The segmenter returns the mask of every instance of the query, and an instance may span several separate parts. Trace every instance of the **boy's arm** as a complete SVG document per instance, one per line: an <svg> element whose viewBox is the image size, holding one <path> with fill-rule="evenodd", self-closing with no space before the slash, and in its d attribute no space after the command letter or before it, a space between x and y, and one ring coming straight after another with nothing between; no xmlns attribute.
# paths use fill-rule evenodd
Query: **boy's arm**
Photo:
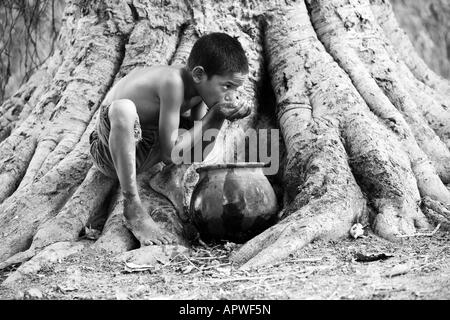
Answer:
<svg viewBox="0 0 450 320"><path fill-rule="evenodd" d="M167 164L172 162L171 159L171 152L177 140L178 134L178 129L180 120L179 118L181 105L183 101L182 87L183 85L181 81L175 78L167 78L161 85L159 94L160 100L160 107L158 127L160 148L161 152L160 156L162 161Z"/></svg>
<svg viewBox="0 0 450 320"><path fill-rule="evenodd" d="M203 153L203 157L207 157L214 147L216 141L216 137L211 141L203 141L203 134L209 129L213 128L219 130L222 126L225 119L232 121L242 118L250 114L250 108L248 104L241 103L238 106L231 103L225 103L217 104L208 109L205 103L201 101L201 103L192 108L190 117L194 122L194 127L187 132L180 136L176 144L178 150L186 150L194 148L195 145L200 144ZM201 120L201 125L198 125L199 120ZM207 145L210 148L206 149Z"/></svg>
<svg viewBox="0 0 450 320"><path fill-rule="evenodd" d="M202 133L211 128L220 129L225 119L224 115L220 111L217 107L214 107L201 118L201 126L197 125L181 135L178 135L179 120L180 114L180 108L183 101L183 86L182 82L175 79L168 79L161 85L160 94L160 101L159 132L159 137L161 149L161 159L166 165L173 162L171 157L172 149L176 146L178 150L187 150L191 149L198 143L202 143Z"/></svg>
<svg viewBox="0 0 450 320"><path fill-rule="evenodd" d="M192 121L196 121L200 120L205 116L208 111L208 109L206 105L202 100L200 103L195 106L191 109L190 118Z"/></svg>
<svg viewBox="0 0 450 320"><path fill-rule="evenodd" d="M203 141L202 133L209 129L213 128L219 130L222 126L225 119L232 121L242 118L250 114L250 108L248 104L242 103L238 105L230 103L224 103L216 104L209 109L208 109L204 101L192 108L191 119L194 120L194 127L179 137L181 141L177 143L177 150L187 150L188 148L192 148L199 143L201 144L201 148L204 157L207 157L209 152L213 149L216 141L216 137L211 141ZM199 127L198 122L201 118L201 124ZM205 151L207 146L209 146L209 151ZM189 137L194 138L189 141Z"/></svg>

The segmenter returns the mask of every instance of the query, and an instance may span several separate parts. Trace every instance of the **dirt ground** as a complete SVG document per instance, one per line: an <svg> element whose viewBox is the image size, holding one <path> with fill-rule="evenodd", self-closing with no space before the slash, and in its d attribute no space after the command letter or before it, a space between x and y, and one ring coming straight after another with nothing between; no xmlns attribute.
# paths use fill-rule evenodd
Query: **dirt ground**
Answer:
<svg viewBox="0 0 450 320"><path fill-rule="evenodd" d="M366 300L379 299L440 299L445 300L450 298L450 232L439 231L432 236L420 236L404 238L398 243L393 243L370 234L366 238L348 239L337 241L316 241L279 264L249 271L242 271L229 263L229 254L239 246L231 243L194 247L190 255L180 253L167 262L139 271L131 271L125 267L125 263L106 253L88 249L46 266L36 274L26 276L10 287L0 286L0 299L51 299L59 300L92 299L112 300L137 299L234 299L325 299L329 300L350 299ZM369 262L362 262L357 259L377 256L385 259ZM12 267L0 273L0 282L14 271Z"/></svg>

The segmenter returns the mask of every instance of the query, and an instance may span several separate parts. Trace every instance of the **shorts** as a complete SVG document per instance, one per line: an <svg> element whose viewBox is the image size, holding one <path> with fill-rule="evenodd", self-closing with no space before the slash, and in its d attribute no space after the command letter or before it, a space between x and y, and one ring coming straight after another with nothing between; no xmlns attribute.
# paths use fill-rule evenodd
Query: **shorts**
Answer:
<svg viewBox="0 0 450 320"><path fill-rule="evenodd" d="M109 148L110 123L108 113L109 105L101 104L100 109L95 128L90 135L90 153L94 163L99 170L104 174L110 177L117 179L117 175ZM137 116L134 126L134 136L136 144L136 173L140 173L149 169L147 166L151 162L151 154L155 155L156 148L159 149L158 136L158 129L142 129L139 122L139 118Z"/></svg>

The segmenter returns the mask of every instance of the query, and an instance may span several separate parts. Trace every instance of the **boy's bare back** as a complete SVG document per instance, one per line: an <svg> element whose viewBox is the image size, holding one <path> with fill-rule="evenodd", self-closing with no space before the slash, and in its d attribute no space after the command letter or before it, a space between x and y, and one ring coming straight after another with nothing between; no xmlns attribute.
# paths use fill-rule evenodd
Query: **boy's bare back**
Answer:
<svg viewBox="0 0 450 320"><path fill-rule="evenodd" d="M104 103L110 104L114 101L122 99L129 99L135 104L141 126L145 128L154 129L158 128L159 115L160 109L160 98L161 90L165 90L161 86L168 81L178 84L175 92L171 94L184 96L183 66L160 66L144 67L136 68L114 85L105 98ZM179 113L182 113L201 102L201 97L198 96L185 101L181 104Z"/></svg>

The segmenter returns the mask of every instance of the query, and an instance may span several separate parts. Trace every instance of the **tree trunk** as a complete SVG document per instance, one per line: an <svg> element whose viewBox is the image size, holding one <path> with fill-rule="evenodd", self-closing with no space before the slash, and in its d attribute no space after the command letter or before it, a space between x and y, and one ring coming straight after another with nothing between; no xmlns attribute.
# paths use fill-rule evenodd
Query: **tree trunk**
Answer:
<svg viewBox="0 0 450 320"><path fill-rule="evenodd" d="M450 2L446 0L426 0L413 2L406 0L391 0L392 7L399 24L405 30L415 49L420 56L427 64L431 69L445 78L450 79L450 35L448 31L450 27Z"/></svg>
<svg viewBox="0 0 450 320"><path fill-rule="evenodd" d="M252 106L250 116L233 123L225 122L208 162L246 161L245 156L236 151L245 143L246 128L280 128L282 135L280 141L281 169L270 180L283 194L279 222L242 246L232 257L234 262L250 267L280 260L315 239L346 237L353 223L369 224L378 235L392 240L438 223L447 228L450 209L450 193L445 184L450 183L450 83L432 71L414 51L411 43L398 26L389 3L379 0L244 1L148 1L137 0L125 2L100 0L91 2L67 1L58 48L51 59L19 90L20 94L5 101L0 110L0 268L27 260L58 242L76 243L93 221L104 221L95 227L103 232L93 246L118 253L138 248L136 240L122 224L122 201L117 181L103 176L92 164L89 154L89 139L100 103L111 86L135 67L185 62L191 46L199 36L214 31L226 32L238 38L246 51L250 66L249 79L241 89L241 97ZM162 168L158 165L137 178L140 192L150 215L165 229L176 235L180 244L189 245L191 227L184 214L197 178L194 165L177 168L180 187L164 196L149 187L149 179ZM13 105L18 106L14 116L7 117ZM226 138L234 137L239 145L230 144ZM181 198L183 208L175 207Z"/></svg>

